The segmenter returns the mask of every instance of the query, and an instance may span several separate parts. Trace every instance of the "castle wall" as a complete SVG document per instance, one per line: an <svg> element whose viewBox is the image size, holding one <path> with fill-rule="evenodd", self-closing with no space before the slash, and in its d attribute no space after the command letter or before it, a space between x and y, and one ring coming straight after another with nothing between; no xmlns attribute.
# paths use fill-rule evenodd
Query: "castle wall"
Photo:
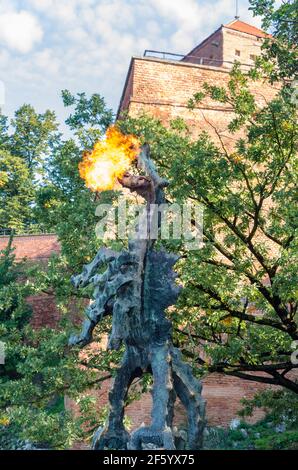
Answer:
<svg viewBox="0 0 298 470"><path fill-rule="evenodd" d="M236 60L244 64L253 65L255 57L261 54L261 46L263 42L262 38L254 36L227 28L223 28L223 52L224 60L233 62ZM239 51L240 55L236 55L236 51Z"/></svg>
<svg viewBox="0 0 298 470"><path fill-rule="evenodd" d="M188 101L194 94L202 89L206 81L209 85L222 86L227 86L229 79L229 72L221 67L214 67L180 62L176 62L145 57L147 58L134 58L130 79L132 83L129 100L126 94L126 100L121 102L120 112L126 110L133 117L138 117L144 112L161 120L164 125L168 125L170 121L178 117L183 118L188 126L192 136L196 138L203 130L207 131L215 142L219 144L219 139L217 133L220 133L222 140L228 147L232 147L238 135L232 134L228 131L228 125L234 115L229 105L215 103L212 99L206 98L192 110L188 108ZM261 106L272 99L278 91L278 86L274 87L265 82L250 82L250 90L254 94L257 104Z"/></svg>
<svg viewBox="0 0 298 470"><path fill-rule="evenodd" d="M223 58L223 34L221 28L214 33L210 36L197 47L190 52L183 60L183 62L188 62L196 64L201 64L213 66L221 66Z"/></svg>

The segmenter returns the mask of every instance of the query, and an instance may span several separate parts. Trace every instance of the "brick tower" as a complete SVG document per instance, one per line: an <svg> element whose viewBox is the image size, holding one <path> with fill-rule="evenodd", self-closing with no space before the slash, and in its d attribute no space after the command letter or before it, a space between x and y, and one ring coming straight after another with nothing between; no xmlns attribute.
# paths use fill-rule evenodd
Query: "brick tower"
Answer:
<svg viewBox="0 0 298 470"><path fill-rule="evenodd" d="M230 71L236 60L244 71L248 71L253 65L257 56L261 55L261 47L265 38L270 37L267 33L236 18L229 23L221 26L186 55L182 55L158 51L145 51L144 57L132 57L128 71L117 115L119 120L124 112L133 118L145 113L157 118L165 125L177 117L183 118L188 126L194 139L204 129L216 142L218 138L214 126L228 149L232 147L239 134L230 135L228 125L233 117L232 109L228 105L215 103L210 100L205 99L191 111L188 107L188 100L203 87L204 83L223 86L228 83ZM240 408L240 401L242 397L250 398L259 390L265 388L263 384L243 380L233 377L215 373L208 375L204 380L203 394L207 401L207 417L210 425L227 426ZM249 86L258 104L263 105L274 97L279 89L278 85L273 86L263 81L261 82L251 82ZM132 417L134 425L140 421L147 422L150 396L144 395L139 403L139 408L134 403L127 408L127 414ZM177 424L184 421L179 405L176 409ZM253 422L263 415L259 409L252 418ZM230 399L226 400L227 395Z"/></svg>
<svg viewBox="0 0 298 470"><path fill-rule="evenodd" d="M261 53L261 46L265 38L269 36L261 30L237 19L220 27L185 56L157 51L145 51L144 57L132 57L118 111L118 119L126 111L130 116L135 117L145 112L159 119L166 125L172 120L178 117L184 118L194 138L203 130L207 131L216 141L217 137L213 129L214 125L221 134L227 146L231 145L235 138L231 136L227 129L228 124L232 118L232 111L228 105L219 105L206 99L201 102L194 110L189 110L187 104L189 99L200 90L204 82L216 85L225 85L229 79L229 72L235 61L240 62L243 70L248 70L254 64L255 58ZM271 100L277 91L279 86L274 87L268 84L251 82L251 90L255 96L257 103L261 104Z"/></svg>

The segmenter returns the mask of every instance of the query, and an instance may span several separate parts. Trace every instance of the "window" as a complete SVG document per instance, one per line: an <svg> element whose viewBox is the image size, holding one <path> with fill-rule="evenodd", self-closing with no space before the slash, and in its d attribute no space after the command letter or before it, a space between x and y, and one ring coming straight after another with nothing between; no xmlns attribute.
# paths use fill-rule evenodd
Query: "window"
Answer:
<svg viewBox="0 0 298 470"><path fill-rule="evenodd" d="M250 59L253 61L257 60L256 59L256 55L252 54L250 54Z"/></svg>
<svg viewBox="0 0 298 470"><path fill-rule="evenodd" d="M240 50L235 50L235 54L236 56L240 56Z"/></svg>

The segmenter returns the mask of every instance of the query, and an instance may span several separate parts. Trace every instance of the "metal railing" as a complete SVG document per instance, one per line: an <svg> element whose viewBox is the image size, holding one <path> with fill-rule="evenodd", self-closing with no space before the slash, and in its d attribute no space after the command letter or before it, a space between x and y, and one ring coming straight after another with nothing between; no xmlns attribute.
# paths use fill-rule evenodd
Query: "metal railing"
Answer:
<svg viewBox="0 0 298 470"><path fill-rule="evenodd" d="M146 49L144 52L144 57L151 57L162 58L162 59L178 61L183 60L181 59L185 57L185 55L162 51L148 50Z"/></svg>
<svg viewBox="0 0 298 470"><path fill-rule="evenodd" d="M166 60L170 60L176 62L188 62L193 64L206 65L218 67L223 66L226 64L231 68L236 62L203 57L200 57L192 55L187 55L179 54L163 51L147 50L147 48L144 52L144 57L149 57L161 59ZM241 67L242 66L250 68L255 64L249 64L241 63Z"/></svg>

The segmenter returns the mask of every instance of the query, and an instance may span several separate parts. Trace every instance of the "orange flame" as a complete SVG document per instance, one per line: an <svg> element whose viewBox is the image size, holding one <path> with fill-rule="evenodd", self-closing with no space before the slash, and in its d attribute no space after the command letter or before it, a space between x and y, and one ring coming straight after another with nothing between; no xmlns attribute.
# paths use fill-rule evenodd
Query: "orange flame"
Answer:
<svg viewBox="0 0 298 470"><path fill-rule="evenodd" d="M94 191L101 191L113 189L118 179L122 177L138 154L140 150L140 142L135 136L122 134L114 125L107 130L105 139L101 141L96 142L92 151L83 153L83 159L79 164L79 171L80 175L85 181L87 187Z"/></svg>

